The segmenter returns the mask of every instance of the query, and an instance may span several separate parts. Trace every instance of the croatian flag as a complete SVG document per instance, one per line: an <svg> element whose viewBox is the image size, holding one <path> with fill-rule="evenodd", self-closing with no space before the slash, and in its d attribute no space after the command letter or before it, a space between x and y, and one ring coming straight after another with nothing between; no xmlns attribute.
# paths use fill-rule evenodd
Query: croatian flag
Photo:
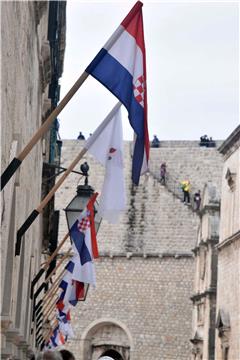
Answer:
<svg viewBox="0 0 240 360"><path fill-rule="evenodd" d="M67 312L67 314L63 313L60 310L59 313L57 317L57 319L59 323L59 329L61 333L65 336L65 340L67 340L69 338L73 338L74 336L74 335L71 324L70 321L71 323L70 311Z"/></svg>
<svg viewBox="0 0 240 360"><path fill-rule="evenodd" d="M90 227L90 223L88 211L84 211L81 217L74 224L70 230L70 235L73 242L72 247L75 255L71 259L74 264L73 274L72 275L72 279L82 282L94 285L94 287L96 283L95 276L95 269L93 261L92 250L91 238Z"/></svg>
<svg viewBox="0 0 240 360"><path fill-rule="evenodd" d="M72 280L72 288L71 295L69 301L69 302L72 306L76 306L78 302L79 301L84 299L85 294L87 285L82 282L76 281L77 280Z"/></svg>
<svg viewBox="0 0 240 360"><path fill-rule="evenodd" d="M50 342L53 347L56 347L64 344L65 343L65 339L63 334L61 332L59 328L59 324L53 331L52 336L50 338Z"/></svg>
<svg viewBox="0 0 240 360"><path fill-rule="evenodd" d="M147 119L147 98L146 75L146 64L144 38L143 26L142 9L143 4L138 1L108 41L92 61L85 71L90 74L99 81L106 87L123 103L127 110L130 123L135 133L135 141L133 154L132 175L133 182L138 186L140 175L148 171L149 147L149 143Z"/></svg>
<svg viewBox="0 0 240 360"><path fill-rule="evenodd" d="M98 252L96 236L94 220L94 203L98 194L96 192L89 201L86 209L80 215L80 216L73 225L70 230L70 236L72 240L72 246L74 254L71 260L74 265L72 273L72 279L80 282L89 284L96 285L95 268L93 261L93 259L98 257Z"/></svg>
<svg viewBox="0 0 240 360"><path fill-rule="evenodd" d="M72 279L73 275L74 263L71 259L66 266L66 271L64 276L59 285L59 286L62 290L61 294L60 295L56 304L56 306L61 316L67 316L67 315L69 311L70 305L75 306L76 306L77 302L83 299L85 295L86 289L87 286L83 283Z"/></svg>

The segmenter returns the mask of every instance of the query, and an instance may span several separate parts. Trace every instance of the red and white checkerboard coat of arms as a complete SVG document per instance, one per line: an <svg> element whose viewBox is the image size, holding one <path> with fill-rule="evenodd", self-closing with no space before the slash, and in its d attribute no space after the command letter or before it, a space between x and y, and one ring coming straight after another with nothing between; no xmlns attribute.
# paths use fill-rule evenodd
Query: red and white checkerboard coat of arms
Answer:
<svg viewBox="0 0 240 360"><path fill-rule="evenodd" d="M145 87L144 76L142 75L139 77L138 77L133 86L134 94L135 98L139 104L143 107L144 107L144 95Z"/></svg>
<svg viewBox="0 0 240 360"><path fill-rule="evenodd" d="M85 214L87 215L85 216L78 221L78 225L77 225L80 232L85 232L90 226L90 221L89 214Z"/></svg>

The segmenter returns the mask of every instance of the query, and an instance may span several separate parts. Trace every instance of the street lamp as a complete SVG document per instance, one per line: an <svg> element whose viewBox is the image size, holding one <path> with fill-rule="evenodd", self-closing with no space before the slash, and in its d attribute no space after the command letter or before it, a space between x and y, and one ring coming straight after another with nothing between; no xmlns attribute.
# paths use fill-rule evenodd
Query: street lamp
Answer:
<svg viewBox="0 0 240 360"><path fill-rule="evenodd" d="M73 198L65 209L68 227L69 230L75 222L79 217L80 213L84 210L89 200L93 194L94 193L94 189L89 185L88 184L88 172L87 171L82 173L85 177L85 184L83 185L78 185L77 188L77 195ZM101 218L98 211L98 205L97 200L94 205L94 212L95 214L94 219L96 232L96 234L100 226ZM86 167L86 161L84 164L85 164ZM82 165L81 168L82 170Z"/></svg>

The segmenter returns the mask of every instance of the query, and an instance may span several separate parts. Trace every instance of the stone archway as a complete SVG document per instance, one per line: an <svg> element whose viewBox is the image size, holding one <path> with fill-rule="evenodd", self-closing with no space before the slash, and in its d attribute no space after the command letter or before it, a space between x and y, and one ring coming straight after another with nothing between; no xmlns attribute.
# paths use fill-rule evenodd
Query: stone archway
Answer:
<svg viewBox="0 0 240 360"><path fill-rule="evenodd" d="M85 360L97 360L103 356L107 356L111 357L115 360L130 360L130 351L132 348L133 343L131 334L125 325L118 321L114 319L99 319L88 326L88 327L84 332L81 338L82 349L81 354L81 358Z"/></svg>
<svg viewBox="0 0 240 360"><path fill-rule="evenodd" d="M112 349L105 351L101 356L101 358L106 356L109 357L114 360L123 360L123 358L119 352L113 349Z"/></svg>

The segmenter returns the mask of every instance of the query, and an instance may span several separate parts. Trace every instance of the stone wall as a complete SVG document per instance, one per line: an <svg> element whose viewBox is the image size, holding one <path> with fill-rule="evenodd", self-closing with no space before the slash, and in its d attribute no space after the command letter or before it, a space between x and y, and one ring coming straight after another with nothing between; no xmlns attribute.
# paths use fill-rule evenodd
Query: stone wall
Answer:
<svg viewBox="0 0 240 360"><path fill-rule="evenodd" d="M31 1L27 2L11 1L2 1L1 6L1 114L1 172L3 172L12 159L18 156L34 134L41 125L46 113L52 105L48 100L48 85L50 80L51 70L50 51L48 37L49 3L45 1ZM28 355L28 349L34 349L35 343L32 320L32 302L30 298L30 288L32 279L39 270L42 260L42 226L41 215L37 218L25 234L22 240L21 256L15 256L16 232L41 201L42 173L42 166L44 158L43 153L47 151L49 145L48 141L41 140L34 147L22 163L21 167L7 184L1 194L1 218L2 222L1 235L1 334L1 359L26 359Z"/></svg>
<svg viewBox="0 0 240 360"><path fill-rule="evenodd" d="M193 290L194 270L194 262L191 250L195 247L197 239L197 229L199 225L199 217L191 208L185 205L166 187L160 185L157 176L161 162L166 160L169 174L176 176L176 186L179 186L179 181L187 177L202 190L206 182L211 180L219 186L221 169L221 157L215 148L200 148L196 142L163 142L160 148L151 150L150 173L143 176L138 187L131 186L131 142L125 142L124 155L125 178L127 198L127 209L122 215L118 224L111 225L103 220L98 233L100 257L96 262L97 286L96 290L90 288L86 301L78 305L72 312L72 321L75 337L67 343L66 347L73 351L77 360L95 360L94 345L94 327L117 324L128 334L130 360L144 360L161 359L170 360L179 359L189 359L191 350L189 339L191 338L192 308L190 298ZM81 180L79 175L71 173L56 194L56 208L62 210L67 206L75 194L76 186ZM80 162L88 161L90 168L89 182L97 191L101 190L105 170L90 156L86 155ZM64 140L62 151L62 166L67 167L81 149L85 142L74 140ZM106 349L117 347L126 350L126 344L118 343L108 335L102 343ZM60 241L67 231L65 215L61 210L59 235ZM129 359L126 354L124 360ZM79 170L79 164L75 170Z"/></svg>
<svg viewBox="0 0 240 360"><path fill-rule="evenodd" d="M2 220L3 218L1 255L2 261L2 302L1 317L4 334L2 345L2 353L3 359L10 355L14 355L20 359L26 358L26 350L31 341L30 327L31 323L31 303L29 297L29 287L31 278L40 266L41 230L41 222L38 218L25 235L22 248L21 257L14 257L15 250L16 232L39 202L41 197L42 157L41 143L39 142L25 160L17 174L6 186L2 193ZM2 49L1 53L2 57L2 98L1 117L2 131L1 135L2 157L2 172L10 161L10 157L16 157L18 153L27 143L42 121L42 106L43 92L40 77L40 56L39 51L42 39L39 39L37 31L36 6L33 2L14 2L1 2L1 16L2 36L1 41ZM42 21L46 23L45 32L47 29L47 7L42 16ZM47 37L47 33L41 33L42 37Z"/></svg>
<svg viewBox="0 0 240 360"><path fill-rule="evenodd" d="M78 346L86 340L83 336L83 331L97 319L100 321L107 318L109 322L119 321L125 325L134 339L130 350L130 359L134 360L141 359L188 359L189 349L189 339L186 335L191 333L191 316L189 295L191 291L193 267L192 258L184 258L134 257L130 258L124 257L102 257L96 262L97 282L96 290L90 288L85 303L79 303L76 309L72 314L72 321L76 338L69 342L69 346L78 359L92 359L78 352L83 350ZM107 344L110 339L104 339Z"/></svg>

